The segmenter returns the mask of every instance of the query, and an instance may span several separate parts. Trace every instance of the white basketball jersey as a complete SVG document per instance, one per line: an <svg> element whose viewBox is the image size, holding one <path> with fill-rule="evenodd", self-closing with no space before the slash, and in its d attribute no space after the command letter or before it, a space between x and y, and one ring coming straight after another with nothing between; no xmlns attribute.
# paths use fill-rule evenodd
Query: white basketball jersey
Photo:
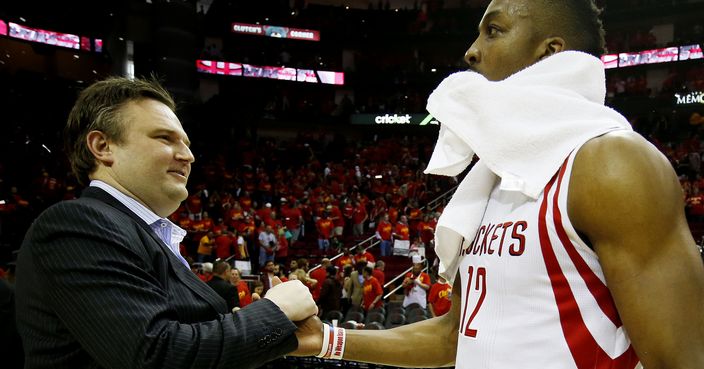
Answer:
<svg viewBox="0 0 704 369"><path fill-rule="evenodd" d="M459 273L462 282L460 321L456 368L477 369L570 369L633 369L640 366L638 358L624 329L605 281L597 256L580 238L570 223L567 212L567 194L574 157L574 152L547 186L539 199L533 200L520 193L499 190L498 185L493 190L480 228L474 240L464 240Z"/></svg>

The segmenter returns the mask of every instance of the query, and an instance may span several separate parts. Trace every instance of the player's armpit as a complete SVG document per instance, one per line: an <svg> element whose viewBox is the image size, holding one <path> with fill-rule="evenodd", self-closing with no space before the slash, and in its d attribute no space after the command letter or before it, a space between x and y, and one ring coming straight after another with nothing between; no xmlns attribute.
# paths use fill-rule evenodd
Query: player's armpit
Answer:
<svg viewBox="0 0 704 369"><path fill-rule="evenodd" d="M653 147L635 133L611 134L592 140L581 149L576 157L570 184L568 203L570 219L575 227L588 237L599 257L606 280L622 320L643 365L647 368L704 368L704 314L700 311L704 305L704 267L697 251L684 215L681 189L675 174L667 160Z"/></svg>

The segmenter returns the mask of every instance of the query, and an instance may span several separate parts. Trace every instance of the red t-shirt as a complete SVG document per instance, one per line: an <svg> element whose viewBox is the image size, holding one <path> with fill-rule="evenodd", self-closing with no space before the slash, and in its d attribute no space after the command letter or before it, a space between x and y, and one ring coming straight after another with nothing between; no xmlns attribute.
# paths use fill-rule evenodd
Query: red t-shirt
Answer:
<svg viewBox="0 0 704 369"><path fill-rule="evenodd" d="M389 216L389 220L391 223L395 223L397 222L399 213L397 209L393 207L390 207L388 211Z"/></svg>
<svg viewBox="0 0 704 369"><path fill-rule="evenodd" d="M225 218L227 223L232 227L237 227L237 226L239 222L240 221L244 219L244 212L241 208L239 209L231 208L233 209L228 210L228 211Z"/></svg>
<svg viewBox="0 0 704 369"><path fill-rule="evenodd" d="M382 286L382 288L385 283L385 273L378 269L374 269L372 274L379 282Z"/></svg>
<svg viewBox="0 0 704 369"><path fill-rule="evenodd" d="M333 226L332 220L331 220L327 218L320 218L316 223L316 227L318 231L319 235L318 239L330 239Z"/></svg>
<svg viewBox="0 0 704 369"><path fill-rule="evenodd" d="M321 267L310 272L310 277L318 281L318 282L312 290L312 294L315 301L318 301L320 294L323 282L324 282L327 276L327 272L326 272L325 268Z"/></svg>
<svg viewBox="0 0 704 369"><path fill-rule="evenodd" d="M446 283L436 283L432 285L428 295L428 302L431 304L436 315L437 316L443 315L449 311L451 307L451 296L452 288L450 284Z"/></svg>
<svg viewBox="0 0 704 369"><path fill-rule="evenodd" d="M366 262L375 262L375 259L373 255L367 251L363 252L365 253L355 255L355 262L357 263L363 260Z"/></svg>
<svg viewBox="0 0 704 369"><path fill-rule="evenodd" d="M348 255L344 255L342 256L336 260L336 265L341 272L343 270L345 266L353 264L353 260L352 256Z"/></svg>
<svg viewBox="0 0 704 369"><path fill-rule="evenodd" d="M330 217L332 218L334 226L337 227L343 227L345 222L344 218L341 211L338 206L333 206L330 211Z"/></svg>
<svg viewBox="0 0 704 369"><path fill-rule="evenodd" d="M689 214L695 216L704 215L704 196L700 195L694 195L689 197L686 202L689 207Z"/></svg>
<svg viewBox="0 0 704 369"><path fill-rule="evenodd" d="M216 253L216 257L220 259L225 259L233 254L232 252L233 238L228 234L224 234L215 238L214 243L215 241Z"/></svg>
<svg viewBox="0 0 704 369"><path fill-rule="evenodd" d="M239 306L242 308L246 306L252 302L251 295L250 291L246 282L242 280L241 279L237 286L239 301Z"/></svg>
<svg viewBox="0 0 704 369"><path fill-rule="evenodd" d="M364 306L367 311L373 308L382 307L382 299L380 299L374 306L370 306L374 299L378 296L383 294L383 289L379 281L373 276L372 276L364 282L363 288L363 292Z"/></svg>
<svg viewBox="0 0 704 369"><path fill-rule="evenodd" d="M418 230L420 234L421 241L427 245L434 237L434 229L430 223L423 222L421 221L418 225Z"/></svg>
<svg viewBox="0 0 704 369"><path fill-rule="evenodd" d="M194 222L193 227L193 229L197 232L207 232L213 229L214 224L212 220L213 219L207 218L209 219L203 219L199 221Z"/></svg>
<svg viewBox="0 0 704 369"><path fill-rule="evenodd" d="M190 196L187 198L187 208L189 212L193 214L197 214L201 212L202 210L202 201L199 194L195 194Z"/></svg>
<svg viewBox="0 0 704 369"><path fill-rule="evenodd" d="M193 228L193 221L189 218L186 217L179 220L179 226L185 230L192 230Z"/></svg>
<svg viewBox="0 0 704 369"><path fill-rule="evenodd" d="M249 211L250 210L252 205L252 201L251 198L247 197L240 197L239 201L242 209L245 211Z"/></svg>
<svg viewBox="0 0 704 369"><path fill-rule="evenodd" d="M272 212L271 208L265 206L265 207L262 208L256 211L257 216L263 221L265 221L265 222L270 219L271 213Z"/></svg>
<svg viewBox="0 0 704 369"><path fill-rule="evenodd" d="M287 206L281 207L281 214L284 220L284 223L289 230L293 230L300 227L300 219L302 215L300 209L296 208L291 208Z"/></svg>
<svg viewBox="0 0 704 369"><path fill-rule="evenodd" d="M395 227L395 231L393 232L397 234L398 239L403 240L409 240L409 235L410 233L408 225L400 223L397 223Z"/></svg>
<svg viewBox="0 0 704 369"><path fill-rule="evenodd" d="M361 203L359 206L355 207L353 212L352 219L354 224L358 224L363 222L367 217L367 213L365 208Z"/></svg>
<svg viewBox="0 0 704 369"><path fill-rule="evenodd" d="M387 241L391 241L392 231L393 228L390 222L385 221L381 221L377 227L377 231L379 234L382 240Z"/></svg>

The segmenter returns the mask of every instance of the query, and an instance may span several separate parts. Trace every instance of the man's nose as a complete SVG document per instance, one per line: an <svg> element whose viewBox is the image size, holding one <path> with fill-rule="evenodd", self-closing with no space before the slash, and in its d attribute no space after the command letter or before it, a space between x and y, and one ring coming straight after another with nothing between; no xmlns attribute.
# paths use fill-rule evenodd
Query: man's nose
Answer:
<svg viewBox="0 0 704 369"><path fill-rule="evenodd" d="M470 66L470 68L474 66L481 61L481 54L479 50L476 46L476 41L475 43L471 45L469 49L465 52L464 58L465 62Z"/></svg>

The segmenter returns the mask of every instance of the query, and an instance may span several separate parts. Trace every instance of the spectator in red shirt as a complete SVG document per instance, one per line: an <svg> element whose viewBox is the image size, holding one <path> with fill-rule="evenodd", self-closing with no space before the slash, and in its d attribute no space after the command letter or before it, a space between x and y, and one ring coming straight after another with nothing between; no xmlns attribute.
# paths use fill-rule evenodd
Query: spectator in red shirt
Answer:
<svg viewBox="0 0 704 369"><path fill-rule="evenodd" d="M352 216L353 228L353 236L362 236L364 232L364 223L368 218L368 214L364 205L363 205L358 201L354 201L354 208Z"/></svg>
<svg viewBox="0 0 704 369"><path fill-rule="evenodd" d="M240 223L244 218L244 211L240 205L239 201L235 201L230 209L225 212L225 223L231 227L235 227L235 228L239 227Z"/></svg>
<svg viewBox="0 0 704 369"><path fill-rule="evenodd" d="M356 251L354 259L355 259L355 263L359 263L361 262L366 264L370 262L373 263L375 262L375 259L373 255L362 247L357 247Z"/></svg>
<svg viewBox="0 0 704 369"><path fill-rule="evenodd" d="M389 207L388 212L389 217L389 221L392 223L397 223L399 212L397 208L395 207Z"/></svg>
<svg viewBox="0 0 704 369"><path fill-rule="evenodd" d="M423 243L426 245L430 244L434 237L434 229L433 225L430 220L430 214L426 214L422 216L422 221L419 222L417 226L417 231L421 241Z"/></svg>
<svg viewBox="0 0 704 369"><path fill-rule="evenodd" d="M377 260L375 264L375 267L372 274L379 281L382 286L383 287L385 283L385 275L384 271L385 267L385 263L381 260Z"/></svg>
<svg viewBox="0 0 704 369"><path fill-rule="evenodd" d="M344 247L342 251L343 255L336 260L336 266L341 272L347 265L353 266L354 264L354 260L353 256L350 255L350 251L348 247Z"/></svg>
<svg viewBox="0 0 704 369"><path fill-rule="evenodd" d="M186 203L186 207L189 214L189 218L193 220L201 220L202 210L202 201L201 197L202 191L199 190L195 193L187 198Z"/></svg>
<svg viewBox="0 0 704 369"><path fill-rule="evenodd" d="M311 272L310 273L310 277L318 281L312 291L313 298L316 302L319 301L322 286L327 276L326 270L328 266L332 266L330 259L324 257L321 261L321 266Z"/></svg>
<svg viewBox="0 0 704 369"><path fill-rule="evenodd" d="M303 218L302 213L295 202L290 206L286 198L281 198L281 216L287 229L291 232L291 237L290 242L296 242L300 235L301 231L301 227L303 223Z"/></svg>
<svg viewBox="0 0 704 369"><path fill-rule="evenodd" d="M373 269L367 266L363 270L362 274L364 279L363 290L363 301L361 307L367 311L371 309L381 307L382 303L383 289L380 283L373 275Z"/></svg>
<svg viewBox="0 0 704 369"><path fill-rule="evenodd" d="M381 256L391 256L392 254L393 243L392 234L393 227L389 220L388 214L384 214L381 219L377 227L376 233L376 237L380 240L380 250Z"/></svg>
<svg viewBox="0 0 704 369"><path fill-rule="evenodd" d="M329 217L328 213L324 212L322 217L316 221L316 228L318 232L318 245L320 250L327 252L330 245L330 239L332 234L333 224L332 220Z"/></svg>
<svg viewBox="0 0 704 369"><path fill-rule="evenodd" d="M692 186L692 193L686 200L687 215L689 215L690 220L696 222L700 222L704 221L704 196L700 192L698 186Z"/></svg>
<svg viewBox="0 0 704 369"><path fill-rule="evenodd" d="M343 235L345 220L343 216L342 212L338 206L334 205L328 205L327 208L330 214L330 217L333 222L334 227L333 232L334 237L340 237Z"/></svg>
<svg viewBox="0 0 704 369"><path fill-rule="evenodd" d="M240 308L244 307L251 303L252 301L250 290L246 282L241 279L241 274L240 270L236 268L232 268L231 271L230 283L236 287L238 292L239 304Z"/></svg>
<svg viewBox="0 0 704 369"><path fill-rule="evenodd" d="M219 259L224 260L232 255L233 255L233 234L227 230L226 230L217 235L214 241L215 247L216 258Z"/></svg>
<svg viewBox="0 0 704 369"><path fill-rule="evenodd" d="M403 240L410 240L410 230L407 222L407 218L404 214L397 223L396 223L393 234L394 239Z"/></svg>
<svg viewBox="0 0 704 369"><path fill-rule="evenodd" d="M256 216L263 222L268 222L271 216L272 210L271 206L272 207L271 203L266 203L262 208L257 210L256 212Z"/></svg>
<svg viewBox="0 0 704 369"><path fill-rule="evenodd" d="M439 276L437 282L431 286L428 296L428 301L429 303L428 308L432 315L434 317L443 315L449 311L451 307L451 301L452 287L443 277Z"/></svg>

